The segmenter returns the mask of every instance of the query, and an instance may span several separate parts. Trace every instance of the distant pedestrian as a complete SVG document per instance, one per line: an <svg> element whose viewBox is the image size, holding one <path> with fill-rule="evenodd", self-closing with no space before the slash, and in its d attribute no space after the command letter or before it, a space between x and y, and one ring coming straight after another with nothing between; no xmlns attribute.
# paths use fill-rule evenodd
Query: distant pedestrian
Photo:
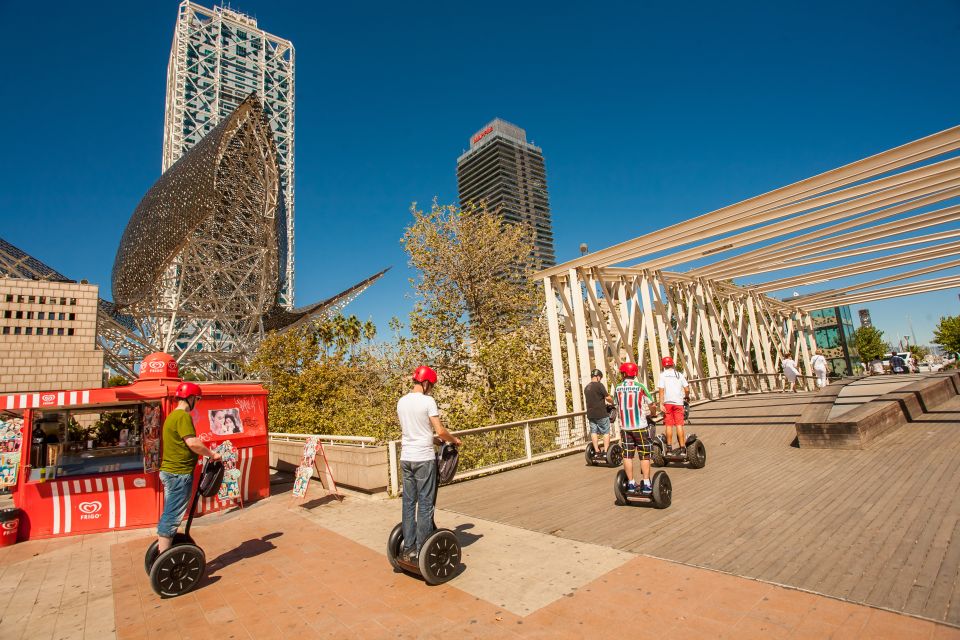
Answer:
<svg viewBox="0 0 960 640"><path fill-rule="evenodd" d="M797 364L789 354L783 353L782 366L784 375L786 380L784 391L796 392L796 383L799 372Z"/></svg>
<svg viewBox="0 0 960 640"><path fill-rule="evenodd" d="M906 358L906 362L909 373L915 373L919 372L919 368L916 360L912 352L908 352Z"/></svg>
<svg viewBox="0 0 960 640"><path fill-rule="evenodd" d="M882 360L878 356L870 362L870 369L871 375L880 375L884 374L884 369Z"/></svg>
<svg viewBox="0 0 960 640"><path fill-rule="evenodd" d="M603 452L609 448L610 436L610 422L608 407L614 404L613 398L608 392L606 387L601 381L603 374L599 369L594 369L591 373L591 382L584 387L584 395L586 402L587 414L594 451L600 452L598 445L598 436L603 435Z"/></svg>
<svg viewBox="0 0 960 640"><path fill-rule="evenodd" d="M902 356L895 352L891 352L890 359L891 372L894 374L902 374L907 373L907 366L906 362Z"/></svg>
<svg viewBox="0 0 960 640"><path fill-rule="evenodd" d="M811 360L811 367L816 377L816 385L818 389L821 389L827 385L827 365L826 360L820 349L816 349Z"/></svg>

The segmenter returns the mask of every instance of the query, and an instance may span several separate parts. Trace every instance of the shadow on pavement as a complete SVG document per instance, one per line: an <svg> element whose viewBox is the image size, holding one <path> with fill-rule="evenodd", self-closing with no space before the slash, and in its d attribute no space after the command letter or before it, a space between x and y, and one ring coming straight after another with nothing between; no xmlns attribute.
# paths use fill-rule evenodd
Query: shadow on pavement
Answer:
<svg viewBox="0 0 960 640"><path fill-rule="evenodd" d="M465 532L469 529L475 528L473 523L464 523L457 526L454 530L461 547L465 547L469 546L484 536L481 534L473 534Z"/></svg>
<svg viewBox="0 0 960 640"><path fill-rule="evenodd" d="M218 556L207 563L207 574L206 579L200 586L214 582L218 578L214 578L213 574L234 563L260 555L276 548L276 546L270 541L281 536L282 532L274 532L258 538L245 541L237 547Z"/></svg>

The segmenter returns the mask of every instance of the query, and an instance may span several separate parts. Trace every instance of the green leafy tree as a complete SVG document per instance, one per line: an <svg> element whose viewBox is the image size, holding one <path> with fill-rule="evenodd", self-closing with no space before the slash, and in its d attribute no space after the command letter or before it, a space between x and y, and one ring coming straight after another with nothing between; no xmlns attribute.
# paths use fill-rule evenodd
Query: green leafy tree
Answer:
<svg viewBox="0 0 960 640"><path fill-rule="evenodd" d="M106 384L107 387L111 387L128 385L129 381L125 377L121 375L114 375L109 377Z"/></svg>
<svg viewBox="0 0 960 640"><path fill-rule="evenodd" d="M941 345L947 352L954 353L960 352L960 316L950 316L946 317L942 317L934 330L934 343Z"/></svg>
<svg viewBox="0 0 960 640"><path fill-rule="evenodd" d="M883 332L871 326L863 326L854 331L853 336L854 345L862 360L865 364L876 358L881 358L890 351L890 346L887 342L883 340Z"/></svg>
<svg viewBox="0 0 960 640"><path fill-rule="evenodd" d="M410 338L404 353L435 366L440 378L435 394L446 422L452 429L462 430L554 414L550 351L543 313L543 293L531 282L528 263L533 248L531 232L521 225L511 225L483 206L459 208L434 204L428 213L412 207L413 220L401 241L418 275L412 282L416 304L410 315ZM524 440L514 431L467 436L460 461L465 469L499 462L524 454ZM531 446L536 453L555 439L555 427L531 430Z"/></svg>
<svg viewBox="0 0 960 640"><path fill-rule="evenodd" d="M249 373L262 379L270 391L269 402L271 429L282 432L372 436L382 441L397 437L399 433L395 409L399 375L393 371L391 359L373 349L358 349L364 327L355 317L345 318L340 316L302 328L268 335L247 367ZM375 327L368 322L367 333L375 336Z"/></svg>
<svg viewBox="0 0 960 640"><path fill-rule="evenodd" d="M414 349L440 371L441 381L436 394L456 429L466 428L550 414L553 396L550 373L550 354L542 317L542 296L530 279L528 262L533 248L530 231L521 225L507 224L501 217L482 206L469 206L462 211L453 205L441 206L435 202L428 213L412 207L413 220L401 240L418 275L412 282L416 303L409 319Z"/></svg>

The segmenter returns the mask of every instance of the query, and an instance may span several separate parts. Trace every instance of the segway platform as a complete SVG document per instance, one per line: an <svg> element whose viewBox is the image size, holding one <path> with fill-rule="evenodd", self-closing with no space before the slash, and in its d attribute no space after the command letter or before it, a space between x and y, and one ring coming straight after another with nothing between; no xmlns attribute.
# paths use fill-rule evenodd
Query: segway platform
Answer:
<svg viewBox="0 0 960 640"><path fill-rule="evenodd" d="M666 439L663 434L658 434L653 440L652 463L658 467L664 467L671 463L687 464L692 468L696 469L703 468L706 463L706 450L704 445L694 433L686 437L685 446L685 453L678 452L674 453L667 451Z"/></svg>
<svg viewBox="0 0 960 640"><path fill-rule="evenodd" d="M672 484L665 471L657 471L652 478L652 493L643 495L640 490L641 486L638 482L636 491L629 491L626 471L622 469L616 475L614 487L616 504L621 506L628 505L648 505L658 509L664 509L670 506L672 499Z"/></svg>
<svg viewBox="0 0 960 640"><path fill-rule="evenodd" d="M416 563L408 562L402 557L403 544L402 523L398 523L392 530L388 539L387 552L388 559L393 568L415 575L421 576L428 585L436 585L444 583L455 577L461 559L461 551L459 543L454 532L448 529L437 529L428 537L419 553Z"/></svg>
<svg viewBox="0 0 960 640"><path fill-rule="evenodd" d="M199 484L192 498L185 532L175 534L170 549L158 555L158 541L153 541L146 551L144 565L154 591L162 597L176 597L187 593L195 587L203 575L206 562L204 552L189 535L196 508L200 497L211 497L217 493L222 482L224 467L222 462L207 459L204 463Z"/></svg>
<svg viewBox="0 0 960 640"><path fill-rule="evenodd" d="M592 466L603 465L611 467L617 467L622 463L623 457L623 449L619 443L611 443L609 447L606 451L596 449L591 441L587 446L585 452L585 458L588 466Z"/></svg>

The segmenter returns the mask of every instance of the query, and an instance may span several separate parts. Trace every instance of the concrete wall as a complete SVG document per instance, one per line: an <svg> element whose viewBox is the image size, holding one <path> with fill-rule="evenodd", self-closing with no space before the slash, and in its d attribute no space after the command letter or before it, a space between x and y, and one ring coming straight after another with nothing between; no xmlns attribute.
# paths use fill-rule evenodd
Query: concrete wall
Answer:
<svg viewBox="0 0 960 640"><path fill-rule="evenodd" d="M103 352L96 348L96 332L98 289L95 285L10 278L0 278L0 393L86 389L102 387L103 381Z"/></svg>
<svg viewBox="0 0 960 640"><path fill-rule="evenodd" d="M388 448L384 446L370 446L364 447L340 445L324 445L324 450L336 483L345 487L369 493L386 491L389 469ZM270 438L270 466L280 471L293 472L300 463L303 450L303 442L287 442ZM322 470L322 460L318 457L318 465Z"/></svg>

